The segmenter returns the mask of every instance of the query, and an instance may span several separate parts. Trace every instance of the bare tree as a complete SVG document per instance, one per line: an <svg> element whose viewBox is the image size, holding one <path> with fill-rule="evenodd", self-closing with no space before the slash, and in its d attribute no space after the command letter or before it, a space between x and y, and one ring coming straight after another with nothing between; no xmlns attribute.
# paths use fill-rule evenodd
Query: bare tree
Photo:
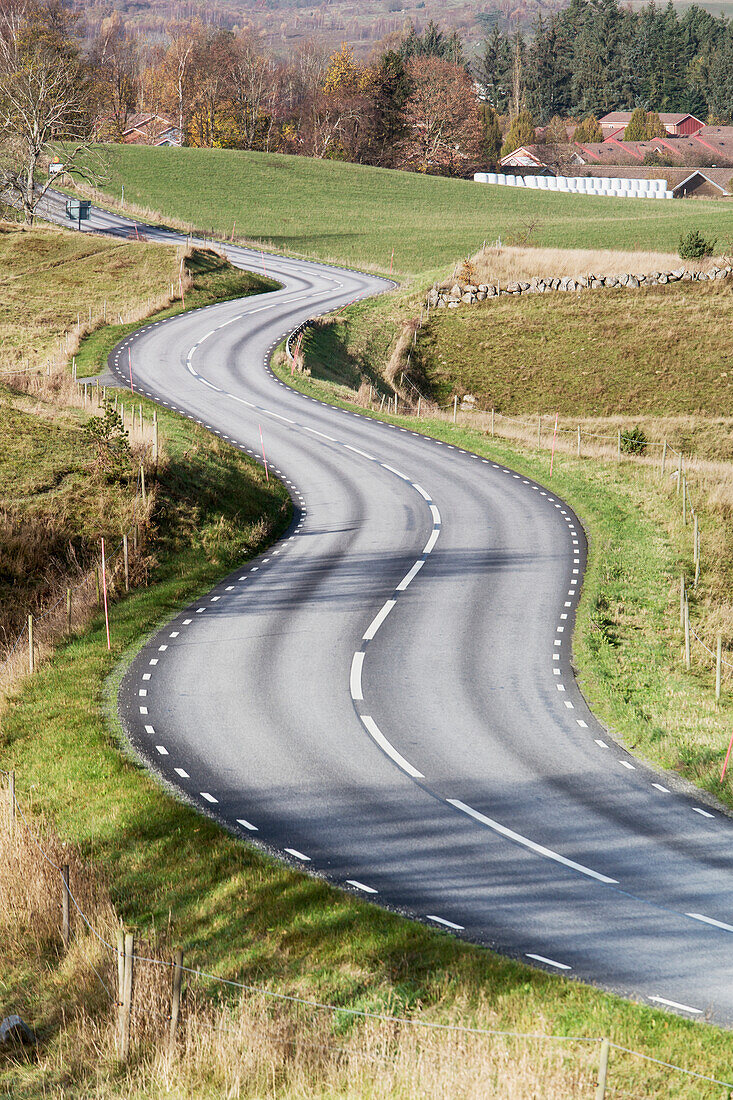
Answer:
<svg viewBox="0 0 733 1100"><path fill-rule="evenodd" d="M0 10L0 188L9 202L21 208L27 224L33 222L38 205L52 182L50 177L40 180L40 172L55 155L62 157L66 170L74 170L87 179L92 175L88 153L94 134L94 105L89 75L79 58L73 36L73 18L58 0L21 3Z"/></svg>
<svg viewBox="0 0 733 1100"><path fill-rule="evenodd" d="M98 72L105 108L109 115L109 127L112 140L122 141L130 117L137 108L140 96L140 59L137 41L128 31L118 12L114 12L111 16L103 21L100 31L92 47L91 60Z"/></svg>

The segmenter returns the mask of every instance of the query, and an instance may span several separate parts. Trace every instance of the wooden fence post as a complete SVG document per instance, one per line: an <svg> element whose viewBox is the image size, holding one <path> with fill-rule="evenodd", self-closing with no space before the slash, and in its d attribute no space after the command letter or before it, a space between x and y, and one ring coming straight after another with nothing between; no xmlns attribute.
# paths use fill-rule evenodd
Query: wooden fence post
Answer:
<svg viewBox="0 0 733 1100"><path fill-rule="evenodd" d="M606 1085L607 1081L610 1046L609 1040L604 1038L601 1043L601 1047L599 1065L598 1082L596 1092L596 1100L605 1100L606 1094Z"/></svg>
<svg viewBox="0 0 733 1100"><path fill-rule="evenodd" d="M683 461L682 454L680 451L678 462L677 480L676 489L676 493L679 494L681 488L682 480L682 473Z"/></svg>
<svg viewBox="0 0 733 1100"><path fill-rule="evenodd" d="M581 427L582 426L578 425L577 430L577 457L580 458L581 456Z"/></svg>
<svg viewBox="0 0 733 1100"><path fill-rule="evenodd" d="M123 534L123 548L124 570L125 591L129 593L129 568L128 545L128 538L127 534Z"/></svg>
<svg viewBox="0 0 733 1100"><path fill-rule="evenodd" d="M28 616L28 658L29 672L33 673L35 668L34 651L33 617L34 615L30 614Z"/></svg>
<svg viewBox="0 0 733 1100"><path fill-rule="evenodd" d="M132 933L125 933L124 938L124 948L122 992L120 1014L120 1057L123 1062L129 1058L133 976L134 948L134 938Z"/></svg>
<svg viewBox="0 0 733 1100"><path fill-rule="evenodd" d="M620 461L622 452L622 433L619 427L617 438L617 460Z"/></svg>
<svg viewBox="0 0 733 1100"><path fill-rule="evenodd" d="M667 451L667 440L665 439L663 443L662 459L661 464L661 477L664 478L665 474L666 461Z"/></svg>
<svg viewBox="0 0 733 1100"><path fill-rule="evenodd" d="M680 628L684 628L684 610L686 599L686 591L685 576L683 572L681 576L680 587Z"/></svg>
<svg viewBox="0 0 733 1100"><path fill-rule="evenodd" d="M65 864L61 866L62 889L62 939L65 950L68 950L70 941L70 914L69 865Z"/></svg>
<svg viewBox="0 0 733 1100"><path fill-rule="evenodd" d="M183 950L179 948L175 950L172 986L171 1007L168 1052L172 1056L175 1050L175 1039L180 1013L180 1009L183 966Z"/></svg>
<svg viewBox="0 0 733 1100"><path fill-rule="evenodd" d="M684 622L684 646L685 666L686 670L690 670L691 665L690 628L689 619L689 604L687 600L685 601Z"/></svg>
<svg viewBox="0 0 733 1100"><path fill-rule="evenodd" d="M10 771L8 775L8 831L11 838L14 836L15 828L16 806L15 791L15 771Z"/></svg>
<svg viewBox="0 0 733 1100"><path fill-rule="evenodd" d="M420 418L421 414L421 396L418 397L417 413L417 417Z"/></svg>
<svg viewBox="0 0 733 1100"><path fill-rule="evenodd" d="M538 450L542 449L541 448L541 423L542 419L540 414L538 417L537 444Z"/></svg>
<svg viewBox="0 0 733 1100"><path fill-rule="evenodd" d="M495 411L493 407L492 406L491 413L491 435L493 438L495 434L494 425L494 421Z"/></svg>
<svg viewBox="0 0 733 1100"><path fill-rule="evenodd" d="M722 678L722 638L720 634L718 634L716 648L716 670L715 693L716 702L720 702Z"/></svg>
<svg viewBox="0 0 733 1100"><path fill-rule="evenodd" d="M453 421L454 426L456 424L458 399L457 395L454 395Z"/></svg>
<svg viewBox="0 0 733 1100"><path fill-rule="evenodd" d="M146 504L146 498L145 481L144 468L141 463L140 468L141 489L142 501L144 507Z"/></svg>

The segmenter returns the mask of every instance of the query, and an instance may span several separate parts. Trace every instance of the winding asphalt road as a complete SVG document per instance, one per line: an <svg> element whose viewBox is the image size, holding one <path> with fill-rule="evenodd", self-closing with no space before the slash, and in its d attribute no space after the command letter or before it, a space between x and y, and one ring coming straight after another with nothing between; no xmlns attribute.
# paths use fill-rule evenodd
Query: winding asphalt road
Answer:
<svg viewBox="0 0 733 1100"><path fill-rule="evenodd" d="M574 616L588 548L580 520L549 489L500 465L454 447L314 401L281 384L268 369L269 354L280 338L309 316L388 288L386 281L333 267L267 255L267 272L283 283L282 291L212 307L150 326L114 349L109 364L125 384L129 349L137 388L257 457L262 433L269 463L294 498L295 519L281 541L178 615L142 649L123 683L119 705L130 740L152 769L225 827L311 872L384 905L515 957L693 1017L733 1024L733 859L729 818L673 776L660 775L625 752L593 718L573 678L571 646ZM120 218L96 211L89 228L127 233ZM261 254L228 247L234 264L260 269ZM146 226L148 238L176 237Z"/></svg>

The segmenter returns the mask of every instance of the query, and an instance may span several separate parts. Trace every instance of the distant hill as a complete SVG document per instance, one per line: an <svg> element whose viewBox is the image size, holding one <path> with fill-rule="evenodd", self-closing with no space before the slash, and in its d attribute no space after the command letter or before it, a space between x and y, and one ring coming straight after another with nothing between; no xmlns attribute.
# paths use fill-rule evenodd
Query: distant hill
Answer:
<svg viewBox="0 0 733 1100"><path fill-rule="evenodd" d="M411 0L282 0L117 0L114 7L128 23L153 42L164 39L167 27L172 21L199 18L205 23L219 25L231 29L252 28L258 30L264 44L277 53L285 53L308 39L314 39L329 52L347 41L359 56L366 57L375 45L387 36L401 34L411 22L421 31L431 18L443 27L459 30L469 54L496 23L505 31L529 31L539 13L544 17L566 6L566 0ZM110 4L104 0L73 0L89 33L93 34L110 11Z"/></svg>

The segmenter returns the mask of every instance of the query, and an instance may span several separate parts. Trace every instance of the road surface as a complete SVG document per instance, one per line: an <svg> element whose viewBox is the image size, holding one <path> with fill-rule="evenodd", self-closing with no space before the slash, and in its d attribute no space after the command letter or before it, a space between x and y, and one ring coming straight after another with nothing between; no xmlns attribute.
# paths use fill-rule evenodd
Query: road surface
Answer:
<svg viewBox="0 0 733 1100"><path fill-rule="evenodd" d="M733 862L729 817L675 777L660 775L624 751L592 716L573 678L572 628L588 547L580 519L545 486L461 449L315 401L286 387L268 370L270 352L302 319L387 288L387 281L334 267L267 255L267 273L283 283L280 291L204 309L148 327L116 348L109 361L124 385L130 349L137 388L257 458L261 431L271 470L286 483L295 504L294 521L280 542L183 611L142 649L123 682L119 705L130 740L152 769L227 829L338 885L470 941L691 1017L733 1023ZM123 219L96 211L88 228L127 234ZM233 263L260 270L261 254L228 247ZM149 239L176 236L146 226Z"/></svg>

